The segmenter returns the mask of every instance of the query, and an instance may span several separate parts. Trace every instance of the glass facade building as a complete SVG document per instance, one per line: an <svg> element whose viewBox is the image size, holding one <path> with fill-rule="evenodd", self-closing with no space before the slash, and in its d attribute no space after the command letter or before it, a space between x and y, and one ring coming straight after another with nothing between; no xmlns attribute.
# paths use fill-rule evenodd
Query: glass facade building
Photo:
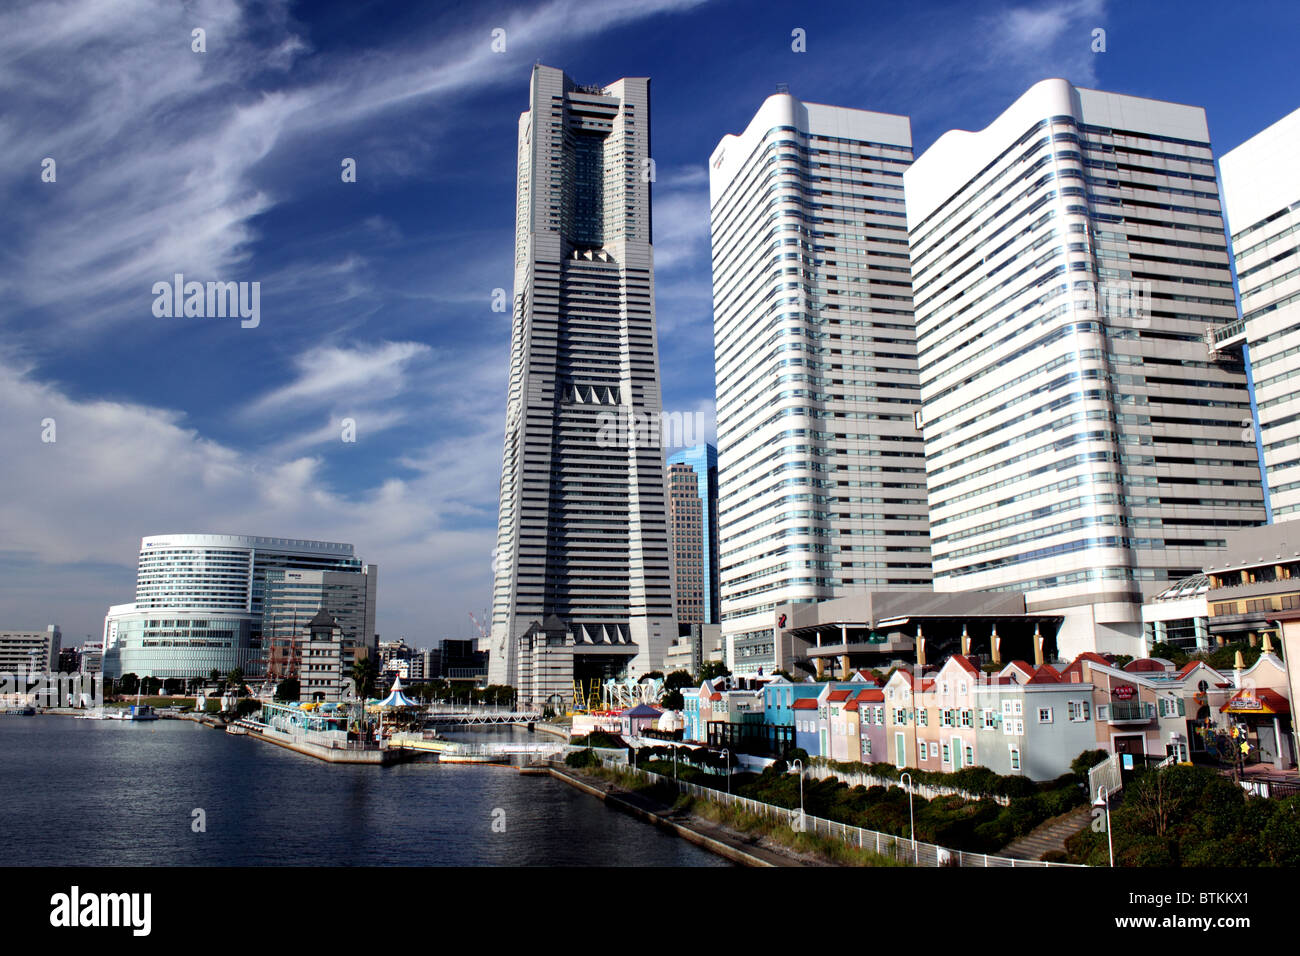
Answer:
<svg viewBox="0 0 1300 956"><path fill-rule="evenodd" d="M144 537L141 542L135 603L111 607L105 621L103 666L105 677L118 678L127 673L165 678L207 677L213 669L225 673L237 667L250 676L261 676L266 672L267 650L263 644L263 606L268 574L291 570L345 572L360 576L364 568L350 544L283 538L212 534L175 534ZM373 634L373 601L368 609Z"/></svg>

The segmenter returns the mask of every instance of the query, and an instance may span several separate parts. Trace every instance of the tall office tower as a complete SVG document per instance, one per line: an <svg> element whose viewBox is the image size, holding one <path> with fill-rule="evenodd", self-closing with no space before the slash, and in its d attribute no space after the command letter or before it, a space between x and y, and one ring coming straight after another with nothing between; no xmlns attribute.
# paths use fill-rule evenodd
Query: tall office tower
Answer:
<svg viewBox="0 0 1300 956"><path fill-rule="evenodd" d="M651 221L649 79L627 77L605 87L579 86L559 70L538 65L533 68L529 110L519 120L513 327L495 570L490 666L492 683L517 685L520 653L536 651L531 624L546 625L546 647L571 646L575 675L614 675L627 668L632 677L660 667L667 644L675 635L659 419L661 410L654 303Z"/></svg>
<svg viewBox="0 0 1300 956"><path fill-rule="evenodd" d="M1253 380L1261 447L1273 521L1300 518L1300 113L1298 109L1223 156L1220 161L1226 214L1232 234L1243 322L1215 330L1213 345L1220 349L1242 348Z"/></svg>
<svg viewBox="0 0 1300 956"><path fill-rule="evenodd" d="M902 173L913 159L908 117L805 103L783 93L767 98L742 134L725 136L712 154L710 179L717 402L722 633L733 671L751 673L776 661L779 605L832 599L854 589L926 586L931 576L922 442L913 419L919 404Z"/></svg>
<svg viewBox="0 0 1300 956"><path fill-rule="evenodd" d="M1031 612L1060 608L1064 620L1057 649L1065 657L1086 649L1140 653L1142 596L1209 565L1231 528L1259 523L1264 514L1254 447L1241 426L1251 407L1241 360L1209 353L1206 330L1233 322L1236 315L1215 171L1203 109L1091 90L1054 78L1036 84L982 132L948 131L905 174L912 259L936 590L1021 590Z"/></svg>
<svg viewBox="0 0 1300 956"><path fill-rule="evenodd" d="M668 456L669 511L670 535L675 561L677 616L679 627L683 624L718 623L719 595L717 515L718 476L716 447L705 443Z"/></svg>

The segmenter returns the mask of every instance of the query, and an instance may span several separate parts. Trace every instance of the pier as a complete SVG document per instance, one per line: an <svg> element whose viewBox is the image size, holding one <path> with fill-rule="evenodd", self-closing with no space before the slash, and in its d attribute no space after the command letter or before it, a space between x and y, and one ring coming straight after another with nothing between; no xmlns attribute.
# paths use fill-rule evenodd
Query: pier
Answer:
<svg viewBox="0 0 1300 956"><path fill-rule="evenodd" d="M568 752L571 748L567 742L508 742L472 743L445 740L424 734L396 733L387 742L388 749L435 753L441 763L477 763L510 762L510 758L521 757L536 760L545 760Z"/></svg>

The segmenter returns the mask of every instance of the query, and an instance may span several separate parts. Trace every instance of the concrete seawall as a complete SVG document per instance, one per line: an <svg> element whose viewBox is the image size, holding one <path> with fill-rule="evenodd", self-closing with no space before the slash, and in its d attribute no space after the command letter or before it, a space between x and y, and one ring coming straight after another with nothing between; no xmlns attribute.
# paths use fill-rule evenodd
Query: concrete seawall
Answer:
<svg viewBox="0 0 1300 956"><path fill-rule="evenodd" d="M633 804L625 795L603 790L558 769L549 767L550 774L581 791L601 799L606 805L619 810L674 834L694 844L741 865L755 867L771 867L783 864L759 856L731 843L709 836L685 824L674 821L651 809Z"/></svg>
<svg viewBox="0 0 1300 956"><path fill-rule="evenodd" d="M350 749L329 747L270 730L259 732L250 730L246 737L265 741L295 752L332 763L383 765L399 762L404 759L404 752L396 749L372 750Z"/></svg>

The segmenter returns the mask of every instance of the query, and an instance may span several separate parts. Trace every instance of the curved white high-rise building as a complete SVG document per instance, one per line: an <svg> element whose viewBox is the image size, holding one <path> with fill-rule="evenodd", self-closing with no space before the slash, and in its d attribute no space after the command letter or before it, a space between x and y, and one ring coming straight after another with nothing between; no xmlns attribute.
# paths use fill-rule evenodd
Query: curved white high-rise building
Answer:
<svg viewBox="0 0 1300 956"><path fill-rule="evenodd" d="M1241 358L1207 349L1207 334L1237 317L1206 114L1200 108L1074 87L1062 78L1038 82L984 130L946 132L905 173L936 590L1013 590L1025 592L1029 611L1060 609L1066 613L1057 646L1066 657L1087 649L1140 654L1142 598L1212 563L1231 529L1262 522L1264 511L1250 420L1250 400Z"/></svg>
<svg viewBox="0 0 1300 956"><path fill-rule="evenodd" d="M712 153L710 180L718 440L721 625L731 667L741 673L790 665L791 649L777 646L781 605L830 599L854 590L925 587L931 575L922 441L914 422L919 403L902 173L913 160L908 117L803 102L784 92L766 99L743 133L724 137Z"/></svg>
<svg viewBox="0 0 1300 956"><path fill-rule="evenodd" d="M1216 330L1215 347L1242 349L1253 376L1262 455L1271 503L1271 520L1279 521L1300 519L1300 110L1296 110L1223 156L1220 161L1226 214L1230 225L1242 308L1242 323Z"/></svg>
<svg viewBox="0 0 1300 956"><path fill-rule="evenodd" d="M372 596L367 610L369 633L361 638L373 642L374 584L376 569L362 565L350 544L258 536L211 534L169 534L144 537L141 542L135 603L111 607L105 623L104 674L114 679L128 673L165 678L206 676L214 669L225 673L237 666L252 674L266 655L262 646L263 604L268 572L282 570L351 572L356 575L361 588Z"/></svg>

